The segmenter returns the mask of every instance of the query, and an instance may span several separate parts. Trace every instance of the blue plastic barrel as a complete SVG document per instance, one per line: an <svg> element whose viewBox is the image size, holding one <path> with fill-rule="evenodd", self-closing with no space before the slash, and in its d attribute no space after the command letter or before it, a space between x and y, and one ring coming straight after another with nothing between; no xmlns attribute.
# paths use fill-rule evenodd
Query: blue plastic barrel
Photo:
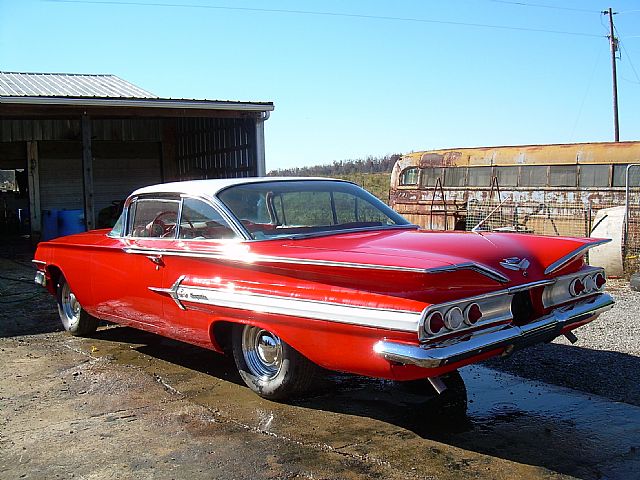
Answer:
<svg viewBox="0 0 640 480"><path fill-rule="evenodd" d="M52 209L50 210L43 210L42 215L42 223L43 227L42 236L42 240L49 240L55 238L59 236L58 221L58 209Z"/></svg>
<svg viewBox="0 0 640 480"><path fill-rule="evenodd" d="M85 231L84 218L84 214L83 210L62 210L58 212L58 232L59 236L71 235L71 234L83 232Z"/></svg>

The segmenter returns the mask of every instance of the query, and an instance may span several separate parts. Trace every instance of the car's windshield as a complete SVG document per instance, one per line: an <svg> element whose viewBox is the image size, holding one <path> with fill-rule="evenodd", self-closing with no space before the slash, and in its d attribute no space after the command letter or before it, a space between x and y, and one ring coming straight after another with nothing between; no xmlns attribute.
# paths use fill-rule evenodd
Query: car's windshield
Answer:
<svg viewBox="0 0 640 480"><path fill-rule="evenodd" d="M391 228L412 225L372 195L355 185L345 182L326 180L297 180L254 183L233 186L222 191L218 196L234 215L245 227L253 239L259 240L281 236L319 235L342 230Z"/></svg>

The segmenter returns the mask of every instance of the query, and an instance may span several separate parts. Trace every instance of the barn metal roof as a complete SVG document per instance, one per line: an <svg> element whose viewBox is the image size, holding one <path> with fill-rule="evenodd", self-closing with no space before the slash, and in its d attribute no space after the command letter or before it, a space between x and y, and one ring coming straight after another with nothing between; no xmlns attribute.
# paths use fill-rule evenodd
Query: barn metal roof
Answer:
<svg viewBox="0 0 640 480"><path fill-rule="evenodd" d="M248 102L199 99L183 99L161 98L114 75L106 74L29 73L22 72L0 72L0 103L9 104L38 105L97 106L195 109L216 110L238 110L264 112L273 110L273 102Z"/></svg>
<svg viewBox="0 0 640 480"><path fill-rule="evenodd" d="M0 96L24 96L37 97L41 96L58 97L94 97L117 98L158 98L157 96L130 83L114 75L104 74L77 74L0 72Z"/></svg>

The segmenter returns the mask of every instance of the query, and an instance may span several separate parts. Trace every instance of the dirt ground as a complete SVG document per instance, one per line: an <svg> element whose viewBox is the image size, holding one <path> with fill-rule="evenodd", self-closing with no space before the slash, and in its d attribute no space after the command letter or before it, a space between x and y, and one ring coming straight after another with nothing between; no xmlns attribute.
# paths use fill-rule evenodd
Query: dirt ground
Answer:
<svg viewBox="0 0 640 480"><path fill-rule="evenodd" d="M219 478L224 479L485 479L636 478L640 467L640 407L506 373L480 366L463 369L470 400L469 418L455 424L442 424L429 414L423 398L404 392L392 383L346 376L334 376L320 394L287 405L259 399L242 384L231 361L208 351L123 327L103 325L93 338L74 338L61 331L53 299L33 284L29 253L10 252L0 259L0 349L0 479L28 478L135 479Z"/></svg>

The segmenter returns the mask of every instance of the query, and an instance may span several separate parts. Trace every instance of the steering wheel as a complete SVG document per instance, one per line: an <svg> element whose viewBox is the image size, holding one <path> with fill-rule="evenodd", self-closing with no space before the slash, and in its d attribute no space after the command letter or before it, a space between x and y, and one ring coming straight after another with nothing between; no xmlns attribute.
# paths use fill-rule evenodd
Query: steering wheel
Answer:
<svg viewBox="0 0 640 480"><path fill-rule="evenodd" d="M177 212L169 211L164 211L159 213L147 227L150 237L157 237L164 238L170 236L175 232L177 221Z"/></svg>

